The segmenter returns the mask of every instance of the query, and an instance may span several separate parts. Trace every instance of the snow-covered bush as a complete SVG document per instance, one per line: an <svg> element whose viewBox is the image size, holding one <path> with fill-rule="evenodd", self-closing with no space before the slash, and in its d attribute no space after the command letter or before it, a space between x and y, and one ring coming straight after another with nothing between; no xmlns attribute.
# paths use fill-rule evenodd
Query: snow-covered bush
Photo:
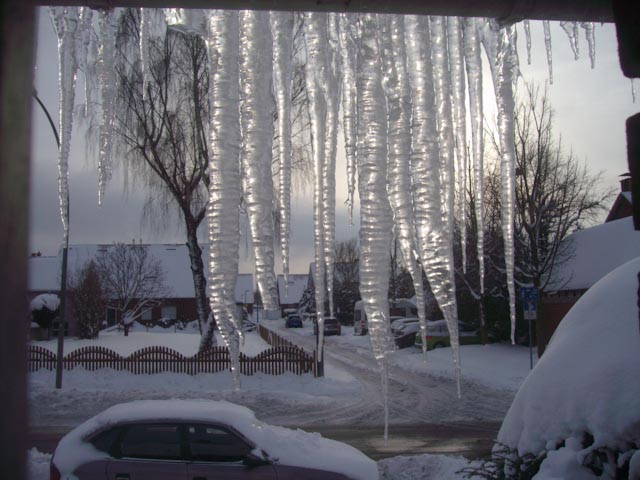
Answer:
<svg viewBox="0 0 640 480"><path fill-rule="evenodd" d="M581 298L561 322L544 354L521 387L504 421L497 440L510 451L495 478L526 478L512 465L524 457L539 459L539 472L532 478L541 479L640 478L640 339L638 301L638 274L640 267L640 257L618 268L602 279Z"/></svg>
<svg viewBox="0 0 640 480"><path fill-rule="evenodd" d="M30 303L31 321L36 323L41 328L47 329L51 326L52 322L58 315L59 311L60 300L57 294L45 293L47 294L41 294L35 297Z"/></svg>

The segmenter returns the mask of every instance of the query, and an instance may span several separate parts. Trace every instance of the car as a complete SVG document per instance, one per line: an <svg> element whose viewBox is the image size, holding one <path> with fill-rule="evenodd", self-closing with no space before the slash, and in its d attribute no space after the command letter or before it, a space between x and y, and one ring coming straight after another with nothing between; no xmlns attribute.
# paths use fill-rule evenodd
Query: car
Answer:
<svg viewBox="0 0 640 480"><path fill-rule="evenodd" d="M405 325L412 324L419 324L419 319L417 318L407 318L401 317L391 321L391 331L395 336L395 333Z"/></svg>
<svg viewBox="0 0 640 480"><path fill-rule="evenodd" d="M341 325L335 317L324 317L324 326L323 330L325 336L336 335L341 335ZM318 335L318 329L317 324L314 320L314 335Z"/></svg>
<svg viewBox="0 0 640 480"><path fill-rule="evenodd" d="M285 321L285 327L288 328L302 328L303 326L302 317L299 315L295 314L292 314L288 315Z"/></svg>
<svg viewBox="0 0 640 480"><path fill-rule="evenodd" d="M427 345L427 350L431 350L437 348L450 347L450 341L448 328L445 320L431 321L427 323L427 329L426 333ZM478 328L471 324L465 322L459 321L459 339L460 345L465 345L478 344L482 343L480 332ZM420 335L416 335L415 342L416 347L422 348L422 340Z"/></svg>
<svg viewBox="0 0 640 480"><path fill-rule="evenodd" d="M394 332L394 339L396 346L400 349L409 347L414 345L416 336L419 332L420 328L419 322L408 322L399 326Z"/></svg>
<svg viewBox="0 0 640 480"><path fill-rule="evenodd" d="M140 480L235 479L289 480L298 479L357 480L378 479L378 470L375 462L351 446L302 431L272 426L257 420L253 412L247 408L224 401L196 400L144 400L115 405L78 426L61 439L51 459L50 470L52 480Z"/></svg>

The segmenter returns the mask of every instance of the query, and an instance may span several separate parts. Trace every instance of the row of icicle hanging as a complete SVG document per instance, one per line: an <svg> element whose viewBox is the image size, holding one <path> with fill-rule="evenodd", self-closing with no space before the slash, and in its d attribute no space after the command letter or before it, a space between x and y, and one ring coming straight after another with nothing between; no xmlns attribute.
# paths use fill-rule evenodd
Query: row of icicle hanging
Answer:
<svg viewBox="0 0 640 480"><path fill-rule="evenodd" d="M382 373L386 420L387 354L393 348L389 333L388 279L390 274L389 251L395 234L405 265L414 280L423 343L426 349L422 268L449 327L459 396L460 369L453 261L453 227L456 180L463 192L470 160L478 228L477 254L480 268L480 292L484 294L483 197L483 114L481 45L488 57L497 104L502 188L502 220L513 342L515 319L513 240L514 236L514 83L519 75L515 25L500 26L495 20L407 15L305 13L303 17L307 59L305 77L309 104L314 174L314 228L316 305L324 306L326 281L330 312L333 316L333 255L335 231L335 164L340 110L346 150L348 189L347 205L351 222L357 176L360 205L360 290L369 325L372 349ZM139 59L145 80L149 70L148 39L162 38L170 27L205 38L209 51L211 115L210 124L209 276L208 287L212 311L232 356L234 383L239 388L238 352L241 327L235 309L234 287L238 271L240 230L239 202L244 197L253 247L257 283L266 309L278 309L274 269L273 180L271 165L274 128L278 131L280 237L285 286L288 274L291 183L291 96L294 14L290 12L142 9L140 13ZM69 229L66 214L67 171L77 71L84 72L86 105L98 105L100 118L99 173L99 203L111 174L116 77L113 69L116 59L115 41L122 8L95 13L88 7L58 7L50 11L59 40L60 120L59 184L62 219L66 238ZM577 59L578 53L578 23L562 22ZM581 23L586 33L592 65L595 57L593 23ZM550 22L543 22L550 78L552 82ZM317 311L321 357L324 311ZM529 21L524 22L529 63L531 44ZM462 221L462 252L466 252L466 231ZM467 132L471 133L470 156L467 152ZM465 201L458 206L465 217ZM467 97L470 122L467 126Z"/></svg>

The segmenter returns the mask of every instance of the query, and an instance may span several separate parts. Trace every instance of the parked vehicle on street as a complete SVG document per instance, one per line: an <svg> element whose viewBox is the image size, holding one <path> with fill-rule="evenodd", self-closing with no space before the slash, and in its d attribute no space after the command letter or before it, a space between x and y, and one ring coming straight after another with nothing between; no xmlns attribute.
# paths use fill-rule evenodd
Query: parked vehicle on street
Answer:
<svg viewBox="0 0 640 480"><path fill-rule="evenodd" d="M391 332L395 335L397 331L401 330L405 325L415 324L419 324L419 319L417 318L405 318L401 317L396 320L391 322Z"/></svg>
<svg viewBox="0 0 640 480"><path fill-rule="evenodd" d="M324 317L324 326L323 330L325 336L336 335L341 335L341 325L335 317ZM318 335L318 329L317 322L314 322L314 335Z"/></svg>
<svg viewBox="0 0 640 480"><path fill-rule="evenodd" d="M400 328L395 331L394 335L394 339L396 346L400 349L410 347L414 345L415 341L416 335L418 335L420 330L420 326L418 322L404 323Z"/></svg>
<svg viewBox="0 0 640 480"><path fill-rule="evenodd" d="M418 314L414 299L397 298L396 301L389 299L389 305L390 323L400 318L413 317ZM368 334L368 327L366 314L361 300L354 303L354 314L353 318L354 332L355 335L364 335Z"/></svg>
<svg viewBox="0 0 640 480"><path fill-rule="evenodd" d="M285 321L285 327L288 328L302 328L303 326L302 318L300 315L296 314L292 314L288 315Z"/></svg>
<svg viewBox="0 0 640 480"><path fill-rule="evenodd" d="M427 322L427 351L436 348L450 347L450 343L449 332L445 320L438 320L436 321ZM479 329L471 324L459 321L459 337L460 345L481 344L481 337ZM415 347L422 348L422 342L420 334L415 336Z"/></svg>
<svg viewBox="0 0 640 480"><path fill-rule="evenodd" d="M340 480L378 478L377 466L375 462L351 446L301 431L271 426L256 419L254 413L247 408L223 401L195 400L148 400L116 405L90 419L74 429L61 439L51 460L49 477L53 480L69 479L88 480L135 480L250 479L273 480L313 479Z"/></svg>

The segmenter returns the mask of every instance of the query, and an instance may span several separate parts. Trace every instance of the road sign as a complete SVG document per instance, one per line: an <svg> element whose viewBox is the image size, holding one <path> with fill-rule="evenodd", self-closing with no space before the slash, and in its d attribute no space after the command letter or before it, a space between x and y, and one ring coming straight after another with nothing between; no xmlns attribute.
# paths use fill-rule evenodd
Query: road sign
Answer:
<svg viewBox="0 0 640 480"><path fill-rule="evenodd" d="M520 287L520 296L522 300L523 305L524 317L525 320L535 320L537 317L537 302L539 298L539 292L537 288L533 287Z"/></svg>
<svg viewBox="0 0 640 480"><path fill-rule="evenodd" d="M529 301L536 302L539 298L539 292L537 288L535 287L521 287L520 290L520 297L524 302Z"/></svg>

